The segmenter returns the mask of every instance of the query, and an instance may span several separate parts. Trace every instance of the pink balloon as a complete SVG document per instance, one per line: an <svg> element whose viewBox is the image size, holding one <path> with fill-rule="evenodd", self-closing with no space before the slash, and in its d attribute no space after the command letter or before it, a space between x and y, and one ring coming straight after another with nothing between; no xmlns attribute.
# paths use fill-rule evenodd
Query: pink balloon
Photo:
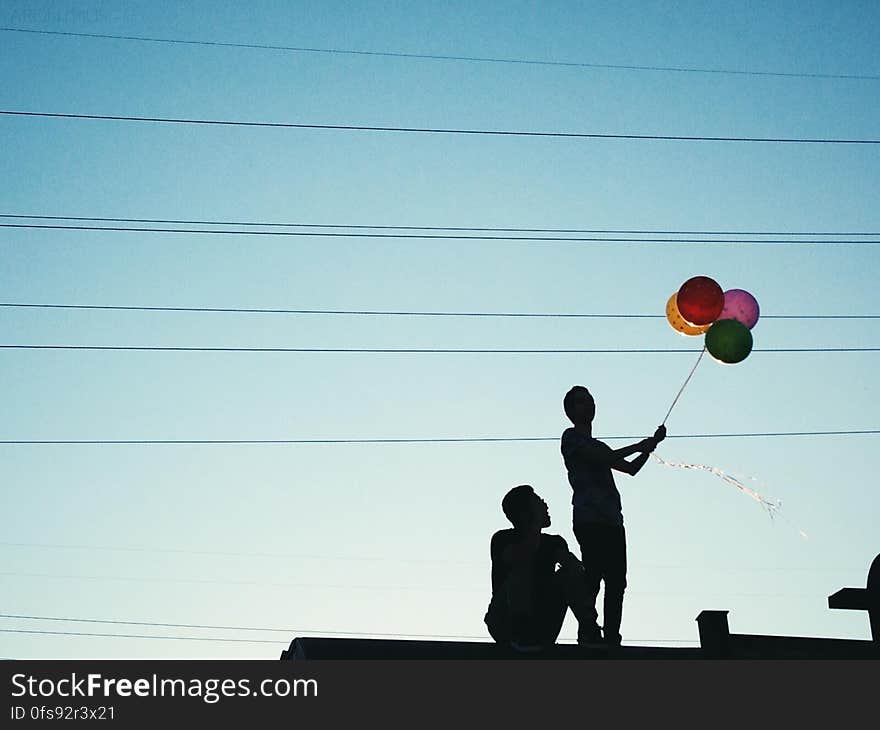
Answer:
<svg viewBox="0 0 880 730"><path fill-rule="evenodd" d="M718 319L736 319L750 329L754 327L759 318L759 305L754 296L745 290L737 289L732 289L724 292L724 306Z"/></svg>

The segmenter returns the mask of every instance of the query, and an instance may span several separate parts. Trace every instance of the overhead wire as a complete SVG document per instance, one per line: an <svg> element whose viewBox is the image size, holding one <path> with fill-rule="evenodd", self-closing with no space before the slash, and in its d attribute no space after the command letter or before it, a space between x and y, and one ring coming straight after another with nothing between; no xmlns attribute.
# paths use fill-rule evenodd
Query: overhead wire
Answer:
<svg viewBox="0 0 880 730"><path fill-rule="evenodd" d="M54 574L3 572L0 576L14 578L42 578L54 580L69 580L89 582L119 582L164 583L227 586L248 586L282 588L358 591L394 592L409 591L456 593L484 593L484 588L435 585L400 586L386 585L303 584L248 580L227 580L161 577ZM695 592L636 590L629 593L641 596L695 596L756 597L788 598L797 597L808 597L812 594L801 593L717 592L708 593L704 591Z"/></svg>
<svg viewBox="0 0 880 730"><path fill-rule="evenodd" d="M225 550L199 550L163 547L36 543L12 542L0 542L0 547L8 547L36 549L79 550L106 552L126 552L245 558L263 558L331 561L384 562L451 565L484 568L485 561L402 557L396 554L392 557L376 555L350 555L231 551ZM804 572L815 573L839 573L839 569L812 567L808 568L789 566L735 568L713 565L712 570L716 572L753 573L757 572L788 573ZM663 570L694 571L693 565L658 563L640 563L642 569Z"/></svg>
<svg viewBox="0 0 880 730"><path fill-rule="evenodd" d="M132 41L148 43L279 51L302 53L365 56L442 61L469 62L608 70L640 71L795 78L880 81L880 75L804 72L769 71L748 69L714 68L684 66L642 65L518 58L436 54L395 51L362 50L223 41L217 41L116 34L105 34L12 27L0 27L0 31L50 36Z"/></svg>
<svg viewBox="0 0 880 730"><path fill-rule="evenodd" d="M48 112L0 109L0 115L23 117L175 124L219 126L250 128L299 129L335 131L349 131L446 135L489 136L570 139L602 139L660 141L820 144L847 145L880 145L880 139L859 138L726 136L575 132L452 128L338 124L324 124L214 119L177 117L155 117L118 115Z"/></svg>
<svg viewBox="0 0 880 730"><path fill-rule="evenodd" d="M69 617L56 617L10 614L0 614L0 618L10 619L51 621L75 623L89 623L138 626L165 628L187 628L217 630L240 631L272 632L302 634L315 634L364 637L370 636L409 638L483 639L487 637L478 635L424 634L396 633L365 631L360 632L319 629L281 628L269 628L213 625L159 622L73 618ZM667 639L633 639L633 641L665 641L671 643L698 643L691 640Z"/></svg>
<svg viewBox="0 0 880 730"><path fill-rule="evenodd" d="M255 639L245 639L214 637L177 636L169 635L110 634L103 633L81 632L38 630L12 629L0 628L0 633L40 635L69 636L113 638L181 640L188 641L271 644L280 644L289 642L277 640Z"/></svg>
<svg viewBox="0 0 880 730"><path fill-rule="evenodd" d="M284 231L151 227L121 226L100 226L45 224L0 223L0 228L9 229L66 230L72 231L218 235L227 236L248 236L308 238L383 239L404 240L410 239L427 240L495 241L504 242L609 243L747 244L842 245L879 244L880 240L848 239L819 240L813 239L754 239L736 238L620 237L528 236L441 234L437 233L395 233L319 231Z"/></svg>
<svg viewBox="0 0 880 730"><path fill-rule="evenodd" d="M660 235L694 235L777 236L880 236L880 232L754 231L656 230L616 229L506 228L500 227L422 226L344 224L323 224L213 220L196 220L78 216L27 215L0 213L0 218L11 219L83 221L192 225L237 226L366 230L377 230L572 233ZM569 318L659 318L663 315L638 314L469 312L404 311L254 308L228 307L181 307L20 303L0 303L0 307L12 307L160 311L247 313L400 316L466 317L546 317ZM879 319L880 315L770 315L764 314L763 319ZM232 235L254 235L254 231L186 231ZM180 232L181 229L138 229L114 227L110 230L134 230L154 232ZM793 241L789 239L774 241L759 239L750 243L813 243L813 241ZM739 239L725 241L714 238L695 241L690 239L685 242L744 242ZM517 239L512 240L552 240L575 241L583 239L564 238ZM107 230L99 227L65 227L74 230ZM860 243L860 241L833 241L833 243ZM682 242L682 239L664 239L665 242ZM625 239L629 242L639 242L647 239ZM474 236L453 236L463 240ZM595 242L615 239L588 239ZM348 236L347 232L330 235ZM496 240L511 240L506 236Z"/></svg>
<svg viewBox="0 0 880 730"><path fill-rule="evenodd" d="M244 558L271 558L289 560L313 560L359 562L388 562L419 564L470 565L482 565L482 562L445 559L438 559L411 557L366 555L323 555L299 553L255 552L204 550L174 548L69 544L33 543L8 542L0 542L0 547L15 547L68 550L83 550L140 553L150 553Z"/></svg>
<svg viewBox="0 0 880 730"><path fill-rule="evenodd" d="M258 580L245 580L190 578L179 578L164 576L100 575L29 573L25 572L5 571L0 573L0 577L13 578L33 578L59 580L70 580L88 582L125 582L187 584L207 586L260 586L276 588L314 589L331 590L392 592L412 591L435 592L452 592L469 593L475 590L455 586L421 585L378 585L290 583Z"/></svg>
<svg viewBox="0 0 880 730"><path fill-rule="evenodd" d="M290 644L285 640L249 639L241 639L218 637L205 637L162 635L125 634L61 631L11 629L0 629L1 633L40 635L106 638L173 640L215 642L274 644ZM440 639L445 638L476 639L486 640L487 636L457 636L397 634L383 636L389 636L402 639L427 637ZM633 642L642 642L653 641L665 643L700 644L695 640L657 639L632 639ZM364 638L368 638L379 634L364 633L357 636ZM339 632L327 632L328 635L340 635Z"/></svg>
<svg viewBox="0 0 880 730"><path fill-rule="evenodd" d="M512 312L436 311L412 310L381 310L258 308L234 307L196 307L76 304L0 302L0 308L51 309L162 312L215 313L317 315L376 316L464 318L581 318L604 319L665 319L665 315L640 313ZM767 314L761 313L761 319L814 320L863 320L880 319L880 314L846 314L826 315L807 314L797 315Z"/></svg>
<svg viewBox="0 0 880 730"><path fill-rule="evenodd" d="M12 614L0 614L0 618L5 619L52 621L71 623L89 623L168 628L203 629L248 632L287 633L316 633L349 636L371 636L421 638L437 637L462 639L473 638L484 638L473 636L434 634L406 634L382 632L364 631L360 632L317 629L236 626L162 622L96 619Z"/></svg>
<svg viewBox="0 0 880 730"><path fill-rule="evenodd" d="M699 353L701 350L680 348L472 348L343 348L287 347L165 346L24 344L0 344L0 350L108 351L148 352L281 353L346 354L567 354L666 354ZM754 348L751 352L766 353L855 353L880 352L880 347L792 347L788 348Z"/></svg>
<svg viewBox="0 0 880 730"><path fill-rule="evenodd" d="M125 439L7 440L0 440L0 446L21 445L300 445L365 444L426 444L558 442L558 437L441 437L437 438L323 438L301 439ZM844 429L842 430L766 432L705 433L668 435L666 439L766 438L789 437L880 435L880 429ZM600 436L604 440L639 440L645 436L634 435L624 436Z"/></svg>
<svg viewBox="0 0 880 730"><path fill-rule="evenodd" d="M763 236L769 235L792 236L880 236L880 232L849 231L845 232L824 231L792 231L696 230L604 229L565 228L491 227L400 225L385 225L262 221L212 220L79 216L31 215L1 213L0 218L15 219L139 223L186 225L245 226L264 227L313 228L391 230L463 231L480 232L518 232L551 233L675 235L712 235Z"/></svg>

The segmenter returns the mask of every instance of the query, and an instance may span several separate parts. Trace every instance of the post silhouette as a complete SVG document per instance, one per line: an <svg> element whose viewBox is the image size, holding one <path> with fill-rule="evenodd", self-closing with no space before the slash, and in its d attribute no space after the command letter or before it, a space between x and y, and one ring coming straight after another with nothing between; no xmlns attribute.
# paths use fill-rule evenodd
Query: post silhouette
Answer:
<svg viewBox="0 0 880 730"><path fill-rule="evenodd" d="M864 610L868 612L871 631L873 641L880 644L880 552L872 562L868 574L866 588L862 589L854 588L844 588L828 597L828 604L830 609Z"/></svg>

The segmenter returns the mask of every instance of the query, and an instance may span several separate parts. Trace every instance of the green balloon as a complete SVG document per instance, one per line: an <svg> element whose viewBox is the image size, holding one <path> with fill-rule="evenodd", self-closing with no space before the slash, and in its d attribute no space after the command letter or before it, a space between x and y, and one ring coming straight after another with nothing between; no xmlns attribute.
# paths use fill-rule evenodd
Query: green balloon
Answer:
<svg viewBox="0 0 880 730"><path fill-rule="evenodd" d="M732 364L740 362L750 354L753 346L753 338L750 329L736 319L722 319L713 323L705 335L705 344L708 351L716 360L723 363Z"/></svg>

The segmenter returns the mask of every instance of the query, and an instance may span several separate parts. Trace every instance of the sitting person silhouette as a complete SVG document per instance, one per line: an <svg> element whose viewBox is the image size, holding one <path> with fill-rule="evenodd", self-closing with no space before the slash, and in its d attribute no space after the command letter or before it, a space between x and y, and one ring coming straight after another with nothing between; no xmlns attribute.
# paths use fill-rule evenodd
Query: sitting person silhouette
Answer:
<svg viewBox="0 0 880 730"><path fill-rule="evenodd" d="M588 604L585 578L581 563L569 550L565 539L558 535L545 534L541 531L551 523L546 502L528 485L520 485L510 490L502 500L502 510L514 527L496 532L492 537L490 545L492 597L484 620L493 639L520 651L538 651L555 644L568 608L572 609L581 626L589 628L595 623Z"/></svg>
<svg viewBox="0 0 880 730"><path fill-rule="evenodd" d="M621 642L620 629L627 568L626 541L620 497L612 474L615 470L635 476L645 464L650 454L666 436L665 426L658 427L652 437L615 450L592 436L592 425L597 410L594 398L585 386L573 386L564 397L564 410L573 425L564 431L561 438L561 450L573 494L573 531L581 549L591 619L580 624L584 641L591 643L603 640L608 646L618 646ZM604 637L600 632L595 605L601 581L605 582L604 611ZM626 457L639 454L629 462Z"/></svg>

